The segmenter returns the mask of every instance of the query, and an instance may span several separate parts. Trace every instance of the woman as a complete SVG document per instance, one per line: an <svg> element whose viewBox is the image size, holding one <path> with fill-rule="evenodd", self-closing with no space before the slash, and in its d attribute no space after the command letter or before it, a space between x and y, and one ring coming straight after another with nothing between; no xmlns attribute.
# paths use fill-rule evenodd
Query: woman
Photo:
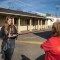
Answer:
<svg viewBox="0 0 60 60"><path fill-rule="evenodd" d="M17 37L17 31L15 27L12 22L12 18L11 17L7 17L5 21L5 25L1 27L3 28L1 28L0 39L1 37L3 41L2 44L2 50L4 53L4 60L11 60L13 53L15 45L15 40Z"/></svg>
<svg viewBox="0 0 60 60"><path fill-rule="evenodd" d="M54 23L52 28L53 34L54 35L45 42L40 46L44 49L45 53L45 60L60 60L60 22L55 22L57 23Z"/></svg>

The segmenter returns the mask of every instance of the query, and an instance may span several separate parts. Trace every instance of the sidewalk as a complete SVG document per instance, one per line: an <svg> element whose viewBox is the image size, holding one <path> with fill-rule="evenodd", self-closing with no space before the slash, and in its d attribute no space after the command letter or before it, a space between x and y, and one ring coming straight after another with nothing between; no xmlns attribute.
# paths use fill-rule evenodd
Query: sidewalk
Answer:
<svg viewBox="0 0 60 60"><path fill-rule="evenodd" d="M30 30L26 31L22 31L17 34L21 35L30 33L34 33L46 31L51 31L51 29L44 29L46 30L42 29L44 30L36 30L28 31Z"/></svg>

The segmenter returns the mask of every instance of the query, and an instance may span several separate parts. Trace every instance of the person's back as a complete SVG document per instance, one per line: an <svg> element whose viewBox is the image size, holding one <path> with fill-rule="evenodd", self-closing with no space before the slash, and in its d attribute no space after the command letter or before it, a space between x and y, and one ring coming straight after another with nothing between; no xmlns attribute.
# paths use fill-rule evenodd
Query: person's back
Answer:
<svg viewBox="0 0 60 60"><path fill-rule="evenodd" d="M46 54L45 60L60 60L60 37L52 37L50 38L45 42L42 44L42 46Z"/></svg>
<svg viewBox="0 0 60 60"><path fill-rule="evenodd" d="M59 21L59 23L55 23L53 26L53 31L52 29L53 33L53 36L47 40L47 41L42 44L42 48L44 49L45 53L45 60L60 60L60 30L59 32L60 25L59 27L60 23Z"/></svg>

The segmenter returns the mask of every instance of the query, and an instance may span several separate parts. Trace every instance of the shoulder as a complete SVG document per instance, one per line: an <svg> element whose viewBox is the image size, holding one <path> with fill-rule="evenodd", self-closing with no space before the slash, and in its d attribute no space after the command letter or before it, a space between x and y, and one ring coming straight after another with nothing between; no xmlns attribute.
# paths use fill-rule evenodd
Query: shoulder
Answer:
<svg viewBox="0 0 60 60"><path fill-rule="evenodd" d="M57 37L52 37L47 40L52 41L58 40L57 39Z"/></svg>

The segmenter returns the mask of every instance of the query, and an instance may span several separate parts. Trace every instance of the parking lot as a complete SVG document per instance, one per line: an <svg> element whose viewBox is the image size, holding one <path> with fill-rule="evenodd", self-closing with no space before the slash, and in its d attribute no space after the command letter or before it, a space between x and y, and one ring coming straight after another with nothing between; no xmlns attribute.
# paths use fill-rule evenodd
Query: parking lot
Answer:
<svg viewBox="0 0 60 60"><path fill-rule="evenodd" d="M43 50L40 46L40 45L50 37L52 33L51 31L45 31L41 32L31 33L20 35L19 34L18 38L15 43L16 46L15 47L14 53L12 59L13 60L44 60L44 55L45 57L44 53L45 54ZM0 60L2 60L1 57L1 53L0 56ZM1 47L1 43L0 41L0 45Z"/></svg>

